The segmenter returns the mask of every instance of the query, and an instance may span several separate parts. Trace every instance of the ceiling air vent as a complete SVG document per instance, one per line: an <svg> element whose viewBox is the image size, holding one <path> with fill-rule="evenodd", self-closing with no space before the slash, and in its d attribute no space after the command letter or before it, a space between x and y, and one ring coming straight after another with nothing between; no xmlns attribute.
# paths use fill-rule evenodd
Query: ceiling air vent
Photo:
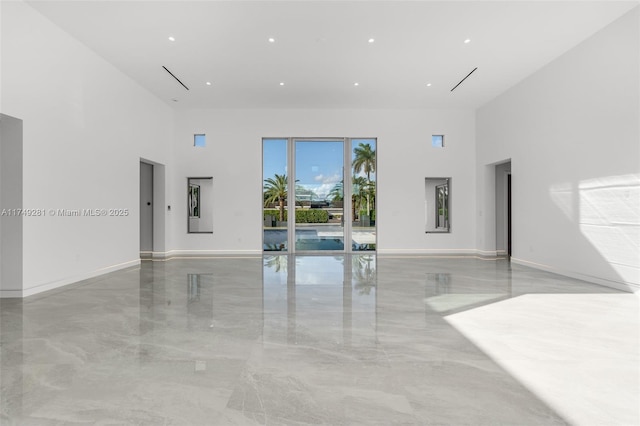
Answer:
<svg viewBox="0 0 640 426"><path fill-rule="evenodd" d="M190 89L168 69L164 66L161 67L168 73L181 85L187 90L189 90Z"/></svg>
<svg viewBox="0 0 640 426"><path fill-rule="evenodd" d="M470 72L459 82L451 89L451 92L455 90L461 84L474 72L479 68L477 67L476 67Z"/></svg>

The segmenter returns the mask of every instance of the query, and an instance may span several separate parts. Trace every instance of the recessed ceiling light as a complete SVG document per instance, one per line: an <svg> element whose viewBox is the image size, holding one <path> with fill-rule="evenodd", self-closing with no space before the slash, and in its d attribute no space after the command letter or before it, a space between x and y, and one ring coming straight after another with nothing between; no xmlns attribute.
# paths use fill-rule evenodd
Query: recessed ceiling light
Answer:
<svg viewBox="0 0 640 426"><path fill-rule="evenodd" d="M207 80L206 85L211 86L212 84L212 83L208 81Z"/></svg>
<svg viewBox="0 0 640 426"><path fill-rule="evenodd" d="M168 39L173 42L174 40L175 42L175 38L173 36L169 36Z"/></svg>
<svg viewBox="0 0 640 426"><path fill-rule="evenodd" d="M270 38L267 40L271 43L274 43L275 41L275 39L274 38Z"/></svg>
<svg viewBox="0 0 640 426"><path fill-rule="evenodd" d="M280 86L284 86L285 83L284 82L280 82L279 84Z"/></svg>
<svg viewBox="0 0 640 426"><path fill-rule="evenodd" d="M431 87L433 85L431 83L427 83L427 87Z"/></svg>
<svg viewBox="0 0 640 426"><path fill-rule="evenodd" d="M356 82L355 81L354 86L359 86L359 84L360 83Z"/></svg>
<svg viewBox="0 0 640 426"><path fill-rule="evenodd" d="M369 43L374 43L375 41L375 39L373 38L371 38L369 39L368 40Z"/></svg>
<svg viewBox="0 0 640 426"><path fill-rule="evenodd" d="M466 44L470 43L471 41L471 39L465 39L464 42Z"/></svg>

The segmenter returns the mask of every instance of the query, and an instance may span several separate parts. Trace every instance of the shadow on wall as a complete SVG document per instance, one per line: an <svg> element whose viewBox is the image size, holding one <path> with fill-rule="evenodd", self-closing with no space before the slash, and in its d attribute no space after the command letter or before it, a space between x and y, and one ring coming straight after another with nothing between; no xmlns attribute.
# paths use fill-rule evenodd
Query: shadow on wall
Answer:
<svg viewBox="0 0 640 426"><path fill-rule="evenodd" d="M606 276L619 278L616 284L621 284L631 291L638 291L640 287L640 174L629 174L625 175L612 176L588 179L577 182L558 183L551 186L549 190L550 197L562 214L556 217L567 219L576 239L584 239L595 250L591 253L580 253L581 264L601 264L604 258L610 271Z"/></svg>

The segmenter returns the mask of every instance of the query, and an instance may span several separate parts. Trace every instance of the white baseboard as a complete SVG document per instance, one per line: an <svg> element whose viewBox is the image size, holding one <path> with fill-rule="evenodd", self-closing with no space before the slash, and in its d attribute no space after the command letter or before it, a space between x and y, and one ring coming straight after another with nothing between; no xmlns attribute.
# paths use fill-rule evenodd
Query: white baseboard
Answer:
<svg viewBox="0 0 640 426"><path fill-rule="evenodd" d="M519 259L512 257L511 260L512 263L537 269L569 277L612 288L623 291L638 293L640 292L640 285L628 282L611 280L578 273L579 272L565 270L546 265Z"/></svg>
<svg viewBox="0 0 640 426"><path fill-rule="evenodd" d="M22 290L0 290L0 298L22 298Z"/></svg>
<svg viewBox="0 0 640 426"><path fill-rule="evenodd" d="M153 258L155 252L151 251L140 251L140 259L143 260L149 260Z"/></svg>
<svg viewBox="0 0 640 426"><path fill-rule="evenodd" d="M502 251L490 250L483 250L477 249L476 252L477 255L483 257L489 257L493 258L498 257L503 257L507 256L507 253Z"/></svg>
<svg viewBox="0 0 640 426"><path fill-rule="evenodd" d="M409 256L413 255L434 256L464 256L497 257L497 251L487 251L472 249L378 249L376 253L383 256L394 255L404 255Z"/></svg>
<svg viewBox="0 0 640 426"><path fill-rule="evenodd" d="M210 258L221 257L238 256L242 257L253 256L262 256L263 252L260 250L172 250L167 252L153 252L152 258L159 260L177 258Z"/></svg>
<svg viewBox="0 0 640 426"><path fill-rule="evenodd" d="M112 272L140 265L140 259L134 260L111 266L99 269L89 272L58 280L28 288L21 291L13 290L8 290L0 292L0 297L26 297L62 287L71 284L88 279L96 277ZM5 292L11 292L10 295L5 295Z"/></svg>

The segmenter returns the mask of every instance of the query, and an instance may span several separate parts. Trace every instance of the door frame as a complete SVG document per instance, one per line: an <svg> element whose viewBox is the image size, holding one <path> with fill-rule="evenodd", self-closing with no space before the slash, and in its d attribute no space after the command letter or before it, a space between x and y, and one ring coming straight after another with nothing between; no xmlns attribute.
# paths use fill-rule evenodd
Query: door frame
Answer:
<svg viewBox="0 0 640 426"><path fill-rule="evenodd" d="M506 176L507 180L507 215L506 219L507 223L507 255L508 259L511 259L512 253L512 175L511 171L508 171Z"/></svg>

